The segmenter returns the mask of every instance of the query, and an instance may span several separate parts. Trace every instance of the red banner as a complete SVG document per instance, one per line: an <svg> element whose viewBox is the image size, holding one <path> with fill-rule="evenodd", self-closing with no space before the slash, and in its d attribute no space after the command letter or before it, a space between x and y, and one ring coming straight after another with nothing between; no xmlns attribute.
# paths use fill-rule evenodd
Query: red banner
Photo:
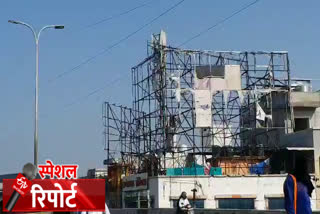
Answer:
<svg viewBox="0 0 320 214"><path fill-rule="evenodd" d="M31 190L26 193L24 197L20 197L11 212L36 212L53 211L57 212L62 211L96 211L105 212L105 179L74 179L70 180L52 179L47 179L43 180L39 179L34 179L32 182ZM6 211L5 206L14 190L12 187L16 181L15 179L3 179L3 210Z"/></svg>

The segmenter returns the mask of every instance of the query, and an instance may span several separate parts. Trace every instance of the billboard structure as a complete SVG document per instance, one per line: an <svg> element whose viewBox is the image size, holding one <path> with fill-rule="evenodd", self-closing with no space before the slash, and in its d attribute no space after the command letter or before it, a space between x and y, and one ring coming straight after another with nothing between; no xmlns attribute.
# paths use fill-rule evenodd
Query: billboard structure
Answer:
<svg viewBox="0 0 320 214"><path fill-rule="evenodd" d="M236 155L241 156L261 154L261 148L266 151L271 151L277 148L277 134L283 134L291 132L293 126L292 115L292 108L290 104L290 75L288 53L284 51L267 52L263 51L254 52L240 51L210 51L190 50L171 47L167 45L165 33L152 35L152 41L148 43L148 57L132 68L132 88L133 102L132 107L117 106L107 102L103 104L103 111L105 142L108 158L111 162L116 159L130 166L131 173L140 173L147 172L152 175L165 174L167 167L183 167L186 163L186 156L191 155L198 158L197 163L205 163L208 158Z"/></svg>

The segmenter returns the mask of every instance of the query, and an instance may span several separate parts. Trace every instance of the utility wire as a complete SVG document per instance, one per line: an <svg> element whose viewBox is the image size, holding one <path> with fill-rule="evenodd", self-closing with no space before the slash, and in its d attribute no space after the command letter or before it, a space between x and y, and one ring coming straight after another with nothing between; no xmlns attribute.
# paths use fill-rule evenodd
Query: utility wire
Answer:
<svg viewBox="0 0 320 214"><path fill-rule="evenodd" d="M105 53L117 45L126 40L152 23L185 1L186 0L181 0L153 19L139 28L135 31L128 35L112 45L103 50L99 53L89 58L72 69L59 75L58 75L56 79L61 77L68 73L72 72L72 71L76 70L83 65L88 63L93 60L97 57ZM196 38L200 37L202 34L206 33L212 29L225 22L238 14L252 6L260 1L261 0L255 0L255 1L247 5L236 11L229 16L211 26L198 34L185 41L185 42L178 46L179 47L191 41ZM65 106L65 108L68 108L93 95L99 92L109 86L119 81L125 77L125 75L124 75L111 82L109 82L104 86L97 89L84 96Z"/></svg>
<svg viewBox="0 0 320 214"><path fill-rule="evenodd" d="M83 28L86 29L91 28L93 27L100 24L111 20L122 16L134 11L147 5L153 1L154 0L148 0L150 1L146 1L139 5L123 12L119 13L115 15L113 15L107 18L101 19L101 20L94 23L88 25Z"/></svg>
<svg viewBox="0 0 320 214"><path fill-rule="evenodd" d="M101 50L99 53L90 57L71 69L60 74L53 79L48 82L50 82L54 81L68 74L77 70L84 65L92 61L99 56L104 54L111 50L111 49L115 47L121 43L125 41L137 33L153 23L154 22L169 12L184 2L186 0L181 0L175 4L174 5L167 9L159 15L143 25L136 30L129 34L113 44L106 48Z"/></svg>
<svg viewBox="0 0 320 214"><path fill-rule="evenodd" d="M63 73L59 75L58 75L56 79L61 77L68 73L72 72L72 71L76 70L83 65L88 63L93 60L97 57L105 53L110 50L114 47L126 40L146 27L151 24L158 19L178 6L186 0L181 0L156 17L154 18L150 21L143 25L135 31L131 33L117 42L103 50L97 54L92 57L89 58L78 65L69 71ZM255 1L247 5L236 11L229 16L213 25L196 35L192 37L180 45L177 47L179 47L189 42L216 27L221 24L222 24L236 15L247 9L260 1L261 0L255 0ZM82 100L87 98L95 94L119 81L125 77L125 75L121 76L113 81L108 83L102 87L98 88L86 95L65 106L65 108L68 108L78 103Z"/></svg>
<svg viewBox="0 0 320 214"><path fill-rule="evenodd" d="M61 111L64 112L66 111L71 107L81 102L81 101L86 99L95 94L96 94L101 91L108 87L109 87L113 85L126 77L126 75L122 75L117 78L111 81L105 82L107 83L103 86L94 90L87 94L83 96L78 98L72 102L61 107ZM44 115L39 115L43 118L49 117L49 114L42 114ZM125 72L124 74L126 74Z"/></svg>
<svg viewBox="0 0 320 214"><path fill-rule="evenodd" d="M233 13L227 17L211 26L204 30L192 37L187 40L178 46L179 47L180 47L199 37L203 34L207 33L207 32L221 24L222 24L238 14L252 6L260 1L261 0L256 0L251 3L246 5Z"/></svg>
<svg viewBox="0 0 320 214"><path fill-rule="evenodd" d="M64 111L65 110L74 105L80 102L101 91L108 87L112 86L113 85L126 77L126 75L122 75L117 78L111 81L109 81L103 86L92 91L86 95L81 97L80 97L71 103L68 104L63 107Z"/></svg>

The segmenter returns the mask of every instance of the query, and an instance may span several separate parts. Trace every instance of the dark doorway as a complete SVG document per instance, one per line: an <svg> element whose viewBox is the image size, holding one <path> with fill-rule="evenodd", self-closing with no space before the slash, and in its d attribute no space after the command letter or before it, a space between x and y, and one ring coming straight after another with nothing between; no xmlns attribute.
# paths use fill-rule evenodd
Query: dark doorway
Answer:
<svg viewBox="0 0 320 214"><path fill-rule="evenodd" d="M310 128L309 122L309 118L295 118L295 125L294 132L295 132L303 130Z"/></svg>

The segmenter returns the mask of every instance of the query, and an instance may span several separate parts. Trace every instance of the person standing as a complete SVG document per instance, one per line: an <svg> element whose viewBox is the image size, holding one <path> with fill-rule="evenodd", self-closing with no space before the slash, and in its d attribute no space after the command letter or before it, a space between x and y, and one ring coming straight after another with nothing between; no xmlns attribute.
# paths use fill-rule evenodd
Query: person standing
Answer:
<svg viewBox="0 0 320 214"><path fill-rule="evenodd" d="M311 181L311 178L308 172L307 162L305 158L300 157L296 159L295 164L294 170L290 173L288 175L285 181L283 186L285 199L285 209L288 214L312 214L311 203L310 199L314 187Z"/></svg>
<svg viewBox="0 0 320 214"><path fill-rule="evenodd" d="M192 208L187 198L187 193L183 191L180 196L178 201L177 208L177 213L180 214L184 214L189 213L189 212Z"/></svg>
<svg viewBox="0 0 320 214"><path fill-rule="evenodd" d="M77 214L110 214L110 212L108 208L107 204L105 204L105 212L80 212Z"/></svg>

